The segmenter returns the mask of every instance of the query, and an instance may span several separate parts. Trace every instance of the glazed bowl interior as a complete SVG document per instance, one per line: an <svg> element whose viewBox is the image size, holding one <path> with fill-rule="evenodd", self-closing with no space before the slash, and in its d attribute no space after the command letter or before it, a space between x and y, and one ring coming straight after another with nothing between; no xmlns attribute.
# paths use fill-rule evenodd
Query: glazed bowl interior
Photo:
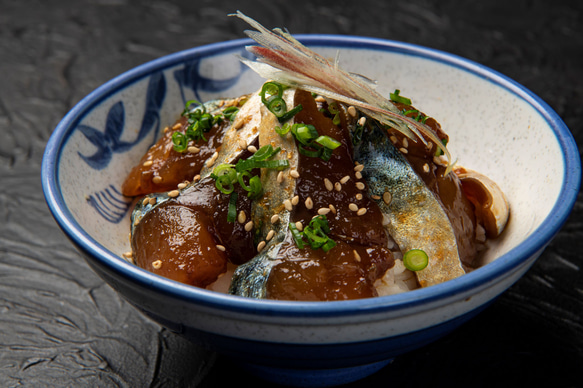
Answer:
<svg viewBox="0 0 583 388"><path fill-rule="evenodd" d="M569 131L555 113L541 100L513 81L489 69L455 56L417 46L367 38L307 35L298 37L319 53L332 58L340 50L340 65L348 71L359 73L377 81L379 91L386 96L396 88L412 100L415 106L439 122L450 137L449 149L459 165L482 172L497 182L506 195L511 207L510 222L502 237L493 242L483 258L485 265L479 269L447 283L403 294L366 301L332 302L325 307L339 312L374 306L407 304L421 299L452 295L460 290L482 286L531 259L545 247L564 222L574 202L580 179L580 164ZM240 63L235 55L245 55L244 46L250 44L250 40L238 40L185 51L143 65L120 76L94 91L76 106L57 127L47 147L43 164L43 184L48 204L62 229L92 260L115 271L118 275L185 298L228 306L248 306L256 311L301 309L315 312L322 311L322 303L296 302L292 303L249 300L185 286L152 274L125 261L121 255L130 249L128 237L132 199L120 195L120 187L129 171L166 127L178 118L186 101L192 99L203 101L255 92L264 81Z"/></svg>

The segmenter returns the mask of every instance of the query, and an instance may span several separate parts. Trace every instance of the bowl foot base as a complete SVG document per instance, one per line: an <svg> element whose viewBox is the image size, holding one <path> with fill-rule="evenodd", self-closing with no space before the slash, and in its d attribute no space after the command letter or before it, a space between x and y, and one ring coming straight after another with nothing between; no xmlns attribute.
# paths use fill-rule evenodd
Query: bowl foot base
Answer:
<svg viewBox="0 0 583 388"><path fill-rule="evenodd" d="M369 364L351 367L327 369L305 369L283 368L271 366L247 363L238 364L248 372L264 380L286 386L305 387L330 387L345 384L356 381L371 375L381 369L392 361L391 359Z"/></svg>

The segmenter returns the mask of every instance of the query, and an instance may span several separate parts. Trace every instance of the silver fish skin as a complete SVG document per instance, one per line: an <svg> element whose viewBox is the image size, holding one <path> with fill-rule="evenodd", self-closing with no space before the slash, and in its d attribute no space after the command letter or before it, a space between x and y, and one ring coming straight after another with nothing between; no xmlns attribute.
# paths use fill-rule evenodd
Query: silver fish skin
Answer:
<svg viewBox="0 0 583 388"><path fill-rule="evenodd" d="M382 199L377 201L382 212L388 219L387 230L404 253L412 249L421 249L426 252L429 258L429 265L424 269L415 273L422 288L433 285L461 276L465 273L460 260L454 230L440 202L413 169L406 159L390 141L385 130L373 119L367 119L360 141L355 145L355 160L365 165L362 173L367 182L369 194L378 196ZM383 200L383 194L388 191L392 198L388 204Z"/></svg>
<svg viewBox="0 0 583 388"><path fill-rule="evenodd" d="M265 108L258 91L249 97L240 109L230 127L225 134L216 160L213 164L205 165L200 172L201 180L209 176L212 172L215 166L224 163L233 163L247 148L247 146L255 142L259 135L259 127L261 123L261 110ZM137 203L131 215L131 228L132 236L135 227L146 214L170 199L167 192L162 193L152 193L145 196ZM213 115L222 111L233 102L239 99L226 99L222 100L212 100L203 104L207 112ZM197 182L193 182L179 191L183 193L190 190L192 186L197 184ZM143 198L155 198L156 200L154 204L144 202Z"/></svg>
<svg viewBox="0 0 583 388"><path fill-rule="evenodd" d="M259 146L271 145L274 149L280 146L281 150L273 159L288 159L290 167L285 170L261 169L261 180L265 195L259 200L253 202L252 209L252 218L257 235L257 242L265 241L265 246L253 259L237 268L232 278L229 293L236 295L255 298L266 298L266 285L272 267L279 262L278 255L289 231L289 224L291 217L291 211L287 210L285 204L286 199L291 201L296 189L296 180L289 175L290 171L298 169L299 153L291 132L283 137L276 133L274 128L281 125L274 114L270 112L264 107L261 111L261 124L259 128ZM285 89L283 98L289 108L293 108L295 89ZM266 241L267 236L272 229L274 234L270 240ZM272 224L273 215L278 215L278 220ZM279 181L278 177L281 171L283 180ZM293 117L288 123L293 125Z"/></svg>

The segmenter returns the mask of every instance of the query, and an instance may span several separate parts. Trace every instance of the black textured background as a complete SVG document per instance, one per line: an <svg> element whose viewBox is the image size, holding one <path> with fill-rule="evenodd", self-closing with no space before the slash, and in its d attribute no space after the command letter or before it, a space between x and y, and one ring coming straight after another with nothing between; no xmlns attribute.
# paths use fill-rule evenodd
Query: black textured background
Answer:
<svg viewBox="0 0 583 388"><path fill-rule="evenodd" d="M243 373L228 361L190 343L146 319L113 292L89 268L59 230L45 204L40 182L40 165L45 144L57 123L81 98L106 81L135 66L170 53L198 45L243 37L243 23L225 15L239 9L270 27L287 27L292 33L326 33L370 36L410 42L458 54L489 66L525 85L554 108L573 132L580 150L583 145L583 2L577 1L301 1L141 1L134 0L34 1L0 0L0 386L50 387L221 387L248 383L256 387L273 386ZM560 233L525 277L476 318L452 334L431 345L401 357L376 374L349 387L541 386L550 387L583 387L583 253L583 200L580 193L572 215Z"/></svg>

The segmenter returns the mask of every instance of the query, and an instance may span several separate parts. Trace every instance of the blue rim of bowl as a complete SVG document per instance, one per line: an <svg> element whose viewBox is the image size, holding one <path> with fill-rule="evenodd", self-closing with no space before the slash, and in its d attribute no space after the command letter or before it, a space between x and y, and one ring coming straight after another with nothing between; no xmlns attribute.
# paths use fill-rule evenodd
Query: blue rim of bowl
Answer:
<svg viewBox="0 0 583 388"><path fill-rule="evenodd" d="M390 296L346 301L318 302L277 301L252 299L218 293L189 286L166 279L131 264L109 251L83 231L65 205L58 184L58 165L61 148L79 121L93 106L125 86L138 80L152 72L174 66L191 57L207 56L239 49L254 42L248 39L241 39L207 45L175 53L141 65L120 75L95 90L78 103L58 124L47 145L42 162L42 185L47 204L57 222L70 239L105 266L132 282L169 296L196 304L227 311L256 315L302 317L330 317L380 313L413 307L463 294L473 289L478 289L506 276L527 262L529 258L544 248L556 234L565 222L575 202L581 181L581 163L576 145L570 131L553 109L540 98L520 84L496 71L467 59L441 51L413 44L367 37L329 35L306 35L296 35L296 38L308 46L376 50L415 56L453 66L487 80L513 93L528 103L542 115L553 130L564 155L565 173L563 186L556 204L543 222L522 244L503 255L493 262L459 278L428 288Z"/></svg>

